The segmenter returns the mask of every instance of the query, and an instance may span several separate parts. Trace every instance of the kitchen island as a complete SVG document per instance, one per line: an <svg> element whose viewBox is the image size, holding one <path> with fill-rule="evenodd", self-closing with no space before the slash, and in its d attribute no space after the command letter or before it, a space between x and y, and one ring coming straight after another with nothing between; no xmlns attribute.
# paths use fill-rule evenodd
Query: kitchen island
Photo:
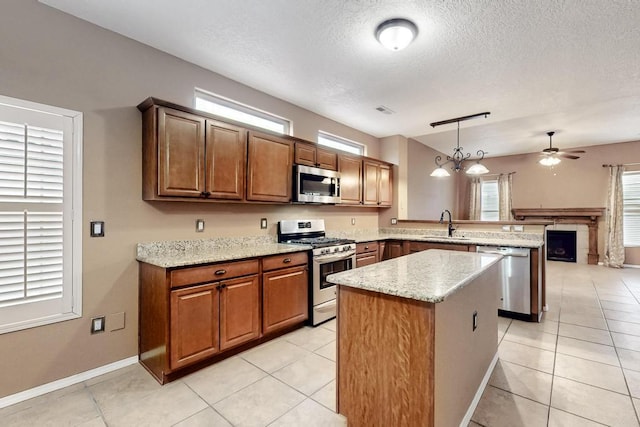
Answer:
<svg viewBox="0 0 640 427"><path fill-rule="evenodd" d="M346 416L350 426L392 425L397 426L455 426L468 423L497 359L497 311L501 256L497 255L439 250L429 250L329 276L327 280L338 285L337 380L337 411Z"/></svg>

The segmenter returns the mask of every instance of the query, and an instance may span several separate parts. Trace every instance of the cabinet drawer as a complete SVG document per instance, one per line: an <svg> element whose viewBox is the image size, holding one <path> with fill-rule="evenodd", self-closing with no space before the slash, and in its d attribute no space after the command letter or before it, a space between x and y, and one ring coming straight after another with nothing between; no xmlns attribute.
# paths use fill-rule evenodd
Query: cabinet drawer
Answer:
<svg viewBox="0 0 640 427"><path fill-rule="evenodd" d="M370 242L358 243L356 247L356 253L359 254L369 252L373 252L378 251L378 242L373 241L375 242Z"/></svg>
<svg viewBox="0 0 640 427"><path fill-rule="evenodd" d="M281 268L290 267L298 265L306 265L308 261L308 257L306 252L299 252L293 253L283 254L262 258L263 271L267 271Z"/></svg>
<svg viewBox="0 0 640 427"><path fill-rule="evenodd" d="M257 258L252 260L242 261L189 268L171 271L171 288L192 284L209 282L258 273L259 269Z"/></svg>

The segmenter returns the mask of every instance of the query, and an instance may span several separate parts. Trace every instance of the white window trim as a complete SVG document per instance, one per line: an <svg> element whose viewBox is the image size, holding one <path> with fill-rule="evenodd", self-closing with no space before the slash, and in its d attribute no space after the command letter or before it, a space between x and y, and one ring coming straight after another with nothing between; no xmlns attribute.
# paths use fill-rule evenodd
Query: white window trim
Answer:
<svg viewBox="0 0 640 427"><path fill-rule="evenodd" d="M490 212L484 209L485 205L482 195L484 186L487 183L491 182L492 184L494 181L497 187L498 182L497 178L495 179L491 179L481 180L481 216L480 220L483 221L499 221L499 216L500 208L498 204L498 208L496 212L498 215L498 219L485 219L484 214L486 212ZM498 196L498 203L499 203L499 194ZM498 192L495 193L498 194ZM495 211L490 211L493 212Z"/></svg>
<svg viewBox="0 0 640 427"><path fill-rule="evenodd" d="M629 242L629 243L625 242L624 235L623 237L623 244L625 248L635 248L640 247L640 243L639 245L638 242L634 241L633 243ZM629 170L631 171L626 171L622 174L624 175L628 175L628 176L632 175L640 177L640 171L636 170ZM623 218L626 208L624 201L624 195L623 198ZM634 209L639 209L640 207L634 204ZM626 228L626 222L623 222L623 227ZM624 184L623 186L623 194L624 192ZM623 181L624 183L624 179L623 177Z"/></svg>
<svg viewBox="0 0 640 427"><path fill-rule="evenodd" d="M62 108L8 97L0 95L0 105L14 107L62 116L70 118L72 122L72 167L71 221L72 225L71 266L72 281L71 290L71 306L70 311L63 313L12 323L0 326L0 334L31 328L82 317L82 194L83 172L82 168L83 150L83 113Z"/></svg>
<svg viewBox="0 0 640 427"><path fill-rule="evenodd" d="M320 130L319 129L317 141L319 145L327 146L320 142L320 137L336 142L338 144L342 144L362 151L360 154L354 153L350 154L366 156L366 152L367 146L359 142L355 141L339 136ZM331 148L335 148L337 147L328 146Z"/></svg>
<svg viewBox="0 0 640 427"><path fill-rule="evenodd" d="M194 91L194 101L193 106L196 110L196 102L199 97L208 101L214 103L251 115L276 123L281 123L285 130L284 135L292 135L293 127L292 121L284 117L279 116L270 112L263 110L254 107L217 94L200 88L196 87Z"/></svg>

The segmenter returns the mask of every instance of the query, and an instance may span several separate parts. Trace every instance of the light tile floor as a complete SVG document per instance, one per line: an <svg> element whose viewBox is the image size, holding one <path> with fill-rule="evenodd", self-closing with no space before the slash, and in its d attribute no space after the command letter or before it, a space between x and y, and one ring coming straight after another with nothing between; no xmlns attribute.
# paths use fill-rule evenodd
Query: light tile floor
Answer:
<svg viewBox="0 0 640 427"><path fill-rule="evenodd" d="M499 318L499 361L469 426L637 426L640 401L640 269L614 269L557 262L548 262L547 301L550 308L543 322L538 324ZM335 320L315 328L303 328L161 387L140 365L135 365L0 410L0 425L5 426L256 426L346 426L346 420L335 412Z"/></svg>

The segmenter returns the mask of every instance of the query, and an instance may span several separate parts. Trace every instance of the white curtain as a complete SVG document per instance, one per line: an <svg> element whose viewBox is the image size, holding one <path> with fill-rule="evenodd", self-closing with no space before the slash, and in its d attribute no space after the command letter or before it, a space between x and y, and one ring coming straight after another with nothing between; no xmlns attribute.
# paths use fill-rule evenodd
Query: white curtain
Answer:
<svg viewBox="0 0 640 427"><path fill-rule="evenodd" d="M508 221L513 220L512 211L512 174L510 173L508 174L501 174L498 178L498 186L499 208L499 221Z"/></svg>
<svg viewBox="0 0 640 427"><path fill-rule="evenodd" d="M608 189L605 238L605 244L604 265L610 267L619 268L623 267L625 251L623 241L623 200L622 177L624 170L624 166L611 166L610 169Z"/></svg>
<svg viewBox="0 0 640 427"><path fill-rule="evenodd" d="M481 182L480 178L472 178L470 185L470 194L469 217L470 220L481 220Z"/></svg>

